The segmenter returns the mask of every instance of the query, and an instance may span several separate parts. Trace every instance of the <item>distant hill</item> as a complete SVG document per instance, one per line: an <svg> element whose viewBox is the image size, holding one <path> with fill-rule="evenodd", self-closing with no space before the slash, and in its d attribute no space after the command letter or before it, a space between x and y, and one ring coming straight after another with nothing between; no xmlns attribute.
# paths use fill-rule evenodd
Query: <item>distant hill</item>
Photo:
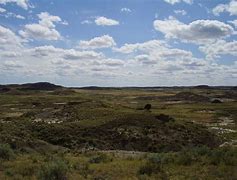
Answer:
<svg viewBox="0 0 237 180"><path fill-rule="evenodd" d="M60 89L64 87L57 85L47 82L36 82L38 83L34 83L18 84L2 85L0 85L0 92L7 92L13 90L21 90L19 91L26 90L35 90L46 91L50 91Z"/></svg>
<svg viewBox="0 0 237 180"><path fill-rule="evenodd" d="M204 89L211 89L211 87L207 85L198 85L193 88Z"/></svg>
<svg viewBox="0 0 237 180"><path fill-rule="evenodd" d="M57 85L46 82L39 82L37 83L29 83L21 85L21 89L24 90L55 90L63 87L58 85Z"/></svg>

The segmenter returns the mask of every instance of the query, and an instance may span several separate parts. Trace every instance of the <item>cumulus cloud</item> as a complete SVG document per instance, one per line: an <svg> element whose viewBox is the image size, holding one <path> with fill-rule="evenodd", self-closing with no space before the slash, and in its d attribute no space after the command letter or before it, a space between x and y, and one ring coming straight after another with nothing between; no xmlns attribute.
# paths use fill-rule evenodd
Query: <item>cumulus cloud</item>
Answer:
<svg viewBox="0 0 237 180"><path fill-rule="evenodd" d="M212 11L214 15L218 16L221 14L219 13L227 12L231 15L237 15L237 0L231 0L229 4L220 4L215 7L215 9L214 7Z"/></svg>
<svg viewBox="0 0 237 180"><path fill-rule="evenodd" d="M63 56L64 59L69 60L89 60L100 59L104 57L105 56L101 53L98 53L94 51L77 51L73 49L65 51L64 55Z"/></svg>
<svg viewBox="0 0 237 180"><path fill-rule="evenodd" d="M0 55L1 56L5 58L14 58L18 57L22 55L20 52L10 51L3 51L5 52L1 52Z"/></svg>
<svg viewBox="0 0 237 180"><path fill-rule="evenodd" d="M227 21L230 23L234 25L236 29L237 27L237 20L232 20L234 21Z"/></svg>
<svg viewBox="0 0 237 180"><path fill-rule="evenodd" d="M8 69L6 70L10 70L18 68L22 68L23 66L20 62L12 61L5 61L3 65L6 69L4 70Z"/></svg>
<svg viewBox="0 0 237 180"><path fill-rule="evenodd" d="M61 54L61 52L62 54L64 50L60 48L55 48L55 47L51 45L49 46L42 46L36 47L32 49L29 50L31 55L38 57L51 56L57 55L57 56Z"/></svg>
<svg viewBox="0 0 237 180"><path fill-rule="evenodd" d="M175 10L174 13L176 14L183 15L183 16L187 14L188 13L184 10Z"/></svg>
<svg viewBox="0 0 237 180"><path fill-rule="evenodd" d="M91 24L94 23L90 20L84 20L80 23L83 24Z"/></svg>
<svg viewBox="0 0 237 180"><path fill-rule="evenodd" d="M99 60L103 58L105 58L104 57L103 53L92 51L81 51L73 49L69 49L57 48L51 45L47 46L41 46L29 49L27 51L29 55L39 58L43 58L46 57L46 58L50 57L50 58L58 60L58 59L71 60Z"/></svg>
<svg viewBox="0 0 237 180"><path fill-rule="evenodd" d="M180 49L172 48L164 42L162 41L154 40L150 40L152 41L142 42L144 43L126 44L119 48L114 48L114 51L126 54L133 53L137 54L136 55L133 59L133 61L136 65L136 61L137 62L144 65L153 65L158 63L162 61L169 61L179 59L179 60L188 59L192 59L193 57L192 52Z"/></svg>
<svg viewBox="0 0 237 180"><path fill-rule="evenodd" d="M57 23L62 21L60 17L59 16L55 16L51 15L47 12L40 12L42 13L38 14L39 20L40 18L39 24L46 27L51 28L55 28L55 24L53 23Z"/></svg>
<svg viewBox="0 0 237 180"><path fill-rule="evenodd" d="M38 14L39 19L40 19L38 24L28 24L24 26L24 30L19 31L19 34L25 38L29 39L46 40L58 40L62 38L60 34L55 28L55 23L63 23L63 22L60 17L51 15L50 14L46 12L41 12L43 13Z"/></svg>
<svg viewBox="0 0 237 180"><path fill-rule="evenodd" d="M23 39L18 36L12 31L11 30L0 25L0 49L13 49L21 47L23 42L26 42Z"/></svg>
<svg viewBox="0 0 237 180"><path fill-rule="evenodd" d="M155 40L152 40L141 43L129 44L125 44L125 45L119 48L113 48L114 51L126 54L133 53L133 52L140 53L140 52L149 54L150 59L155 60L153 59L157 60L163 58L169 59L173 58L190 57L192 56L192 53L189 51L184 51L186 50L172 48L167 44L163 41Z"/></svg>
<svg viewBox="0 0 237 180"><path fill-rule="evenodd" d="M95 20L96 25L101 26L112 26L119 25L119 21L112 19L111 19L101 16L102 17L97 17Z"/></svg>
<svg viewBox="0 0 237 180"><path fill-rule="evenodd" d="M5 55L0 52L0 58L5 60L0 63L1 73L8 78L16 76L36 78L32 80L38 80L42 78L51 81L56 78L63 79L73 84L80 81L80 85L96 84L100 85L106 82L108 86L115 85L155 85L159 84L168 85L174 85L180 84L205 82L213 76L211 84L224 82L228 84L234 81L232 77L236 76L236 66L230 66L216 65L207 61L193 57L191 52L180 49L173 48L163 42L154 40L136 44L136 48L134 48L135 55L131 54L124 58L125 60L107 57L101 53L93 51L82 51L74 49L70 49L58 48L51 45L31 48L24 48L20 51L22 54L18 55L11 52L4 51ZM108 84L108 77L112 79ZM7 73L14 71L14 76L13 73ZM133 64L128 64L132 61ZM38 72L40 68L42 71ZM226 82L227 77L229 81ZM136 84L140 82L142 84Z"/></svg>
<svg viewBox="0 0 237 180"><path fill-rule="evenodd" d="M79 45L78 47L82 49L92 49L107 48L115 46L116 44L114 40L111 36L107 35L103 35L103 36L93 38L93 39L86 41L81 41L80 40Z"/></svg>
<svg viewBox="0 0 237 180"><path fill-rule="evenodd" d="M153 65L158 63L158 61L153 59L148 55L146 54L141 54L143 55L139 55L134 58L135 60L136 61L137 61L142 64L145 65Z"/></svg>
<svg viewBox="0 0 237 180"><path fill-rule="evenodd" d="M123 9L122 7L120 11L123 12L129 13L132 12L131 9L124 7Z"/></svg>
<svg viewBox="0 0 237 180"><path fill-rule="evenodd" d="M14 16L18 19L25 19L25 17L20 15L19 15Z"/></svg>
<svg viewBox="0 0 237 180"><path fill-rule="evenodd" d="M51 29L47 27L43 26L39 24L27 24L29 25L25 25L24 30L19 32L19 34L23 36L24 38L31 39L31 38L34 39L43 40L41 39L50 40L59 40L61 37L59 32L55 29Z"/></svg>
<svg viewBox="0 0 237 180"><path fill-rule="evenodd" d="M226 42L225 40L219 40L215 42L210 44L207 44L203 46L199 47L199 49L203 52L204 52L207 57L207 59L211 59L211 60L216 58L220 58L221 55L229 55L236 56L237 58L237 41Z"/></svg>
<svg viewBox="0 0 237 180"><path fill-rule="evenodd" d="M168 19L164 20L155 20L153 23L155 30L162 32L165 36L167 38L174 38L179 39L183 41L187 41L197 43L205 42L211 40L215 40L221 38L223 38L232 34L233 34L234 30L231 26L222 22L215 20L197 20L192 22L188 24L185 24L175 19Z"/></svg>
<svg viewBox="0 0 237 180"><path fill-rule="evenodd" d="M0 13L2 13L6 12L6 9L0 7Z"/></svg>
<svg viewBox="0 0 237 180"><path fill-rule="evenodd" d="M22 8L26 10L30 7L29 6L28 0L0 0L0 4L4 4L4 5L8 3L14 3L21 7Z"/></svg>
<svg viewBox="0 0 237 180"><path fill-rule="evenodd" d="M3 15L3 16L7 18L12 18L10 17L20 19L24 20L26 18L24 16L16 14L11 12L8 12Z"/></svg>
<svg viewBox="0 0 237 180"><path fill-rule="evenodd" d="M3 13L1 15L5 17L6 18L10 18L11 17L19 19L25 19L25 17L21 15L16 14L11 12L7 12L7 10L3 8L0 7L0 13Z"/></svg>
<svg viewBox="0 0 237 180"><path fill-rule="evenodd" d="M148 41L141 43L127 44L127 43L122 46L123 47L117 48L118 47L112 49L114 50L114 51L122 53L127 54L140 50L140 51L149 52L156 49L163 49L166 45L167 44L163 41L155 40L151 40L149 41Z"/></svg>
<svg viewBox="0 0 237 180"><path fill-rule="evenodd" d="M166 2L173 5L177 3L179 3L184 2L188 4L192 4L193 0L163 0Z"/></svg>
<svg viewBox="0 0 237 180"><path fill-rule="evenodd" d="M119 59L107 58L109 59L106 59L102 61L101 62L102 65L111 66L109 67L114 67L123 66L124 65L124 61L123 61Z"/></svg>

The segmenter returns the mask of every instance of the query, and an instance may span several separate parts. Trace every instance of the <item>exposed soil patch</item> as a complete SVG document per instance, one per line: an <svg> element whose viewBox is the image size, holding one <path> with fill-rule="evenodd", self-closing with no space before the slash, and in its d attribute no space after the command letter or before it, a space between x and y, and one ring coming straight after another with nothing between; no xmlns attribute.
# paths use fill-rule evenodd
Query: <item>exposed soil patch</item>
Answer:
<svg viewBox="0 0 237 180"><path fill-rule="evenodd" d="M195 112L202 113L204 113L213 114L217 112L214 110L202 109L204 110L199 110Z"/></svg>
<svg viewBox="0 0 237 180"><path fill-rule="evenodd" d="M19 117L23 115L25 113L19 112L8 112L10 113L5 113L1 116L5 118L12 117Z"/></svg>
<svg viewBox="0 0 237 180"><path fill-rule="evenodd" d="M211 129L216 130L218 134L232 133L233 133L237 132L236 130L228 129L229 128L215 127L211 127Z"/></svg>
<svg viewBox="0 0 237 180"><path fill-rule="evenodd" d="M214 127L224 126L235 125L234 120L230 117L219 117L215 122L207 124L207 126Z"/></svg>

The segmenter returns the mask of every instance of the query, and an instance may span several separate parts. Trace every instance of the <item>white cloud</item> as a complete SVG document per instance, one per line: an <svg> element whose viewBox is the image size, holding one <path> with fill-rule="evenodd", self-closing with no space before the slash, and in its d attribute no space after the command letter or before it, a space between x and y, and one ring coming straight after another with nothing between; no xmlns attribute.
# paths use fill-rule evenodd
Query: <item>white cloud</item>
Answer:
<svg viewBox="0 0 237 180"><path fill-rule="evenodd" d="M133 50L136 54L130 54L122 59L119 59L107 57L101 53L93 51L81 51L74 49L65 49L52 46L43 46L32 48L25 47L19 51L22 54L14 54L15 51L8 51L0 52L0 59L5 59L0 62L1 76L2 80L7 78L14 82L18 76L25 79L23 81L31 80L36 81L45 80L53 82L56 78L63 84L77 85L79 81L81 86L86 85L106 85L110 86L139 85L190 85L203 83L218 84L231 84L236 76L236 65L230 66L221 65L193 57L191 52L180 49L176 49L171 47L163 42L155 40L145 42L141 43L129 44L134 45Z"/></svg>
<svg viewBox="0 0 237 180"><path fill-rule="evenodd" d="M7 12L6 9L0 7L0 13L4 14L1 16L4 16L6 18L12 17L15 18L20 19L24 19L26 18L21 15L18 15L14 13L10 12Z"/></svg>
<svg viewBox="0 0 237 180"><path fill-rule="evenodd" d="M96 37L88 41L80 41L79 45L78 47L82 49L92 49L107 48L115 46L116 44L114 40L111 36L107 35L102 35L104 36Z"/></svg>
<svg viewBox="0 0 237 180"><path fill-rule="evenodd" d="M4 4L4 5L8 3L15 3L19 6L26 10L30 7L29 6L28 0L0 0L0 4Z"/></svg>
<svg viewBox="0 0 237 180"><path fill-rule="evenodd" d="M20 15L16 15L15 17L19 19L25 19L25 17Z"/></svg>
<svg viewBox="0 0 237 180"><path fill-rule="evenodd" d="M155 49L162 49L166 46L165 42L156 40L152 40L142 43L128 44L124 44L122 47L118 48L113 48L114 51L126 54L134 52L138 50L145 52L149 52Z"/></svg>
<svg viewBox="0 0 237 180"><path fill-rule="evenodd" d="M177 3L179 3L184 2L188 4L192 4L193 0L163 0L166 2L173 5Z"/></svg>
<svg viewBox="0 0 237 180"><path fill-rule="evenodd" d="M141 54L143 55L139 55L134 58L135 60L136 61L137 61L143 64L144 65L153 65L158 63L158 61L153 59L148 55L146 54Z"/></svg>
<svg viewBox="0 0 237 180"><path fill-rule="evenodd" d="M237 58L237 41L227 42L224 40L219 40L215 42L210 44L207 44L198 48L207 55L207 59L211 59L220 58L220 55L229 55L236 56Z"/></svg>
<svg viewBox="0 0 237 180"><path fill-rule="evenodd" d="M123 66L124 65L124 61L123 61L119 59L115 59L110 58L106 59L102 61L101 62L102 65L111 66L109 67L114 67Z"/></svg>
<svg viewBox="0 0 237 180"><path fill-rule="evenodd" d="M38 24L28 24L24 26L24 30L19 31L19 34L25 38L29 39L48 40L58 40L62 38L60 34L55 28L55 23L62 23L62 21L60 17L51 15L50 14L46 12L41 12L43 13L38 14L39 19L40 19Z"/></svg>
<svg viewBox="0 0 237 180"><path fill-rule="evenodd" d="M84 20L80 23L83 24L92 24L93 22L89 20Z"/></svg>
<svg viewBox="0 0 237 180"><path fill-rule="evenodd" d="M19 37L13 32L11 30L0 25L0 50L1 48L4 49L12 49L19 48L21 47L23 42L25 41Z"/></svg>
<svg viewBox="0 0 237 180"><path fill-rule="evenodd" d="M232 20L234 21L227 21L230 23L234 25L236 29L237 27L237 20Z"/></svg>
<svg viewBox="0 0 237 180"><path fill-rule="evenodd" d="M70 24L66 21L62 21L61 24L64 25L68 25Z"/></svg>
<svg viewBox="0 0 237 180"><path fill-rule="evenodd" d="M0 57L1 56L5 58L15 58L21 56L21 53L20 52L12 51L6 51L8 50L5 51L0 53Z"/></svg>
<svg viewBox="0 0 237 180"><path fill-rule="evenodd" d="M56 56L58 56L64 52L64 50L59 48L55 48L55 47L51 45L49 46L42 46L36 47L32 49L30 49L30 54L37 57L52 56L58 55Z"/></svg>
<svg viewBox="0 0 237 180"><path fill-rule="evenodd" d="M65 51L64 55L63 56L64 59L69 60L90 60L99 59L103 58L103 54L102 53L98 53L94 51L77 51L73 49Z"/></svg>
<svg viewBox="0 0 237 180"><path fill-rule="evenodd" d="M6 12L6 9L0 7L0 13L2 13Z"/></svg>
<svg viewBox="0 0 237 180"><path fill-rule="evenodd" d="M7 12L4 16L4 17L9 18L11 17L24 20L26 18L24 16L18 15L14 13L10 12Z"/></svg>
<svg viewBox="0 0 237 180"><path fill-rule="evenodd" d="M231 26L222 22L215 20L197 20L192 22L188 24L185 24L175 19L167 19L165 20L155 20L153 24L155 29L156 30L161 32L164 34L166 38L176 38L181 40L182 41L187 41L197 43L202 43L210 40L214 40L226 37L233 34L234 30Z"/></svg>
<svg viewBox="0 0 237 180"><path fill-rule="evenodd" d="M19 32L19 34L25 38L29 39L33 38L34 39L42 40L40 39L51 40L59 40L61 38L60 34L57 30L48 28L48 27L43 26L39 24L27 24L29 25L25 25L24 30Z"/></svg>
<svg viewBox="0 0 237 180"><path fill-rule="evenodd" d="M103 71L114 70L120 67L124 66L125 62L124 61L120 59L106 58L105 57L103 58L91 61L89 64L89 66L93 68L94 69L96 70L94 71Z"/></svg>
<svg viewBox="0 0 237 180"><path fill-rule="evenodd" d="M229 4L220 4L215 7L212 11L214 15L218 16L221 14L219 13L227 12L231 15L237 15L237 1L235 0L231 0Z"/></svg>
<svg viewBox="0 0 237 180"><path fill-rule="evenodd" d="M114 48L114 51L119 52L126 54L131 53L135 53L136 55L133 59L133 65L137 63L136 62L140 63L144 65L154 65L159 63L160 62L164 61L183 60L192 59L193 57L192 52L180 49L172 48L168 46L165 42L156 40L151 40L143 43L127 44L119 48Z"/></svg>
<svg viewBox="0 0 237 180"><path fill-rule="evenodd" d="M96 25L101 26L112 26L119 25L119 21L112 19L111 19L101 16L102 17L97 17L95 20Z"/></svg>
<svg viewBox="0 0 237 180"><path fill-rule="evenodd" d="M175 14L179 14L184 16L185 15L188 13L184 10L175 10L175 12L174 10Z"/></svg>
<svg viewBox="0 0 237 180"><path fill-rule="evenodd" d="M5 68L5 69L10 70L18 68L22 68L23 66L20 62L12 61L5 61L3 65Z"/></svg>
<svg viewBox="0 0 237 180"><path fill-rule="evenodd" d="M40 12L42 13L38 14L39 20L40 18L39 24L46 27L51 28L55 28L55 24L53 23L58 23L62 21L60 17L59 16L55 16L51 15L47 12Z"/></svg>
<svg viewBox="0 0 237 180"><path fill-rule="evenodd" d="M122 7L120 11L123 12L129 13L132 12L131 9L124 7L123 9Z"/></svg>
<svg viewBox="0 0 237 180"><path fill-rule="evenodd" d="M92 51L81 51L73 49L69 49L55 48L55 47L51 45L49 46L41 46L37 47L27 50L28 54L31 56L33 56L39 58L46 58L50 57L52 59L56 59L56 60L60 59L69 60L91 60L99 60L103 58L105 58L104 57L103 53Z"/></svg>

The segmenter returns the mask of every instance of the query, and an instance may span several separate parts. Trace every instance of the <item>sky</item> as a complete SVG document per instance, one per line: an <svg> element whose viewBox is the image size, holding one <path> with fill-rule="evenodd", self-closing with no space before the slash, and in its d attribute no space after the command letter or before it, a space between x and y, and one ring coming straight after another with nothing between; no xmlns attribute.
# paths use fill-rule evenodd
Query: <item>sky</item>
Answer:
<svg viewBox="0 0 237 180"><path fill-rule="evenodd" d="M222 85L237 86L237 0L103 0L0 0L0 84L24 83L33 82L49 82L66 86L178 86L185 86L205 84L210 85Z"/></svg>

